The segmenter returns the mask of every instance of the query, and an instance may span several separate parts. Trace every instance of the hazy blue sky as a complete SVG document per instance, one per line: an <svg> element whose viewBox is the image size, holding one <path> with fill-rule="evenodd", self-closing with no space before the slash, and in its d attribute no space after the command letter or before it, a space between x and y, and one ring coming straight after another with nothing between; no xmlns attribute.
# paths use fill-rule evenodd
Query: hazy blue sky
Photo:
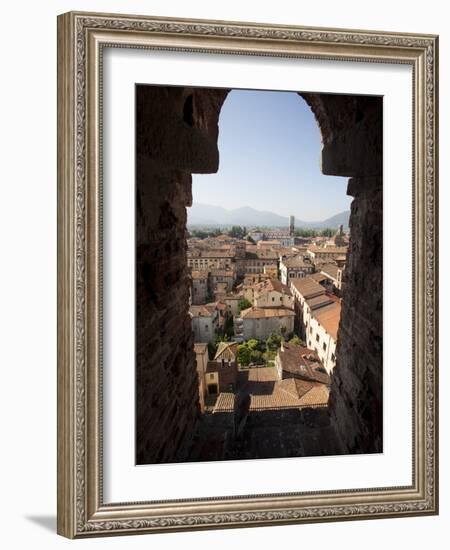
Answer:
<svg viewBox="0 0 450 550"><path fill-rule="evenodd" d="M250 206L258 210L267 210L283 215L293 214L299 219L307 221L320 221L348 209L352 199L346 195L347 178L324 176L320 170L320 152L321 148L320 133L312 112L303 99L295 93L245 90L234 90L228 96L221 111L219 123L219 140L220 162L218 174L193 175L193 202L222 206L228 209Z"/></svg>

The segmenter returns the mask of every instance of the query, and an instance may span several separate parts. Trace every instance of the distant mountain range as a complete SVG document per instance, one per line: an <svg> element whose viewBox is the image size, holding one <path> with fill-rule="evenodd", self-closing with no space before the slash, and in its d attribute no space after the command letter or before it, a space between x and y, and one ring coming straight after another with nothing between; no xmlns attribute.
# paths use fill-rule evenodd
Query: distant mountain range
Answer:
<svg viewBox="0 0 450 550"><path fill-rule="evenodd" d="M260 211L247 206L229 210L222 207L205 204L194 203L192 207L188 209L188 226L226 226L239 225L249 227L288 227L289 222L289 218L269 211ZM348 228L350 211L346 211L338 214L325 220L308 222L295 218L295 224L296 228L314 229L333 228L337 228L343 223L344 229Z"/></svg>

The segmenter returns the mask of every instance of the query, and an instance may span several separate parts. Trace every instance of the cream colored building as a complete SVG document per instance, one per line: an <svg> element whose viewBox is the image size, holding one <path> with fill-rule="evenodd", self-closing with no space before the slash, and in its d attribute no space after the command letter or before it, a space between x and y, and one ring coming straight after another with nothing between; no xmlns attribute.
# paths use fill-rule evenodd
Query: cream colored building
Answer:
<svg viewBox="0 0 450 550"><path fill-rule="evenodd" d="M296 330L305 342L308 348L316 352L328 374L332 371L336 363L336 350L337 336L340 319L341 307L340 300L335 296L330 294L318 283L314 279L309 278L291 281L291 288L294 298L294 307L296 314Z"/></svg>
<svg viewBox="0 0 450 550"><path fill-rule="evenodd" d="M208 345L205 343L195 343L194 346L194 351L196 355L196 363L199 382L199 400L201 411L203 412L205 408L205 397L207 392L206 387L206 382L205 377L207 369L208 359Z"/></svg>
<svg viewBox="0 0 450 550"><path fill-rule="evenodd" d="M348 247L326 246L321 247L314 245L310 245L307 250L307 254L314 260L318 260L317 259L330 261L347 254Z"/></svg>
<svg viewBox="0 0 450 550"><path fill-rule="evenodd" d="M281 307L293 309L294 303L292 293L288 286L284 285L277 279L271 278L264 282L260 283L255 286L253 298L253 305L260 308L277 307Z"/></svg>
<svg viewBox="0 0 450 550"><path fill-rule="evenodd" d="M252 307L245 310L241 311L240 319L242 320L242 337L246 340L253 338L264 340L268 338L271 334L290 335L294 329L294 320L295 314L292 309L284 308L264 308Z"/></svg>
<svg viewBox="0 0 450 550"><path fill-rule="evenodd" d="M331 374L336 364L336 347L338 330L341 312L341 305L338 301L312 311L311 312L308 319L307 330L307 347L315 350L327 372Z"/></svg>
<svg viewBox="0 0 450 550"><path fill-rule="evenodd" d="M280 262L280 279L283 284L288 285L290 280L294 278L303 278L310 274L314 272L314 267L312 263L308 262L304 259L302 254L300 254L295 256L283 259Z"/></svg>

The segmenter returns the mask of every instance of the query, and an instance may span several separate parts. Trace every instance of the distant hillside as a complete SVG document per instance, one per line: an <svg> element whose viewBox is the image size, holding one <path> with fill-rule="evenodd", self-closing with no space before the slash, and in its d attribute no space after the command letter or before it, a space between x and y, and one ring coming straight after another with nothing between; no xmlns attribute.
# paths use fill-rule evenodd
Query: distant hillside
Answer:
<svg viewBox="0 0 450 550"><path fill-rule="evenodd" d="M222 207L204 204L194 203L192 207L188 209L188 226L227 226L238 225L250 227L260 226L263 227L288 227L288 217L279 215L269 211L260 211L247 206L236 209L229 210ZM338 228L340 224L343 224L345 229L348 228L349 210L322 221L307 222L296 218L295 223L296 228Z"/></svg>
<svg viewBox="0 0 450 550"><path fill-rule="evenodd" d="M326 228L326 227L333 228L338 228L342 224L344 227L344 229L348 229L350 211L344 211L321 222L318 222L317 225L311 225L311 227L315 227Z"/></svg>

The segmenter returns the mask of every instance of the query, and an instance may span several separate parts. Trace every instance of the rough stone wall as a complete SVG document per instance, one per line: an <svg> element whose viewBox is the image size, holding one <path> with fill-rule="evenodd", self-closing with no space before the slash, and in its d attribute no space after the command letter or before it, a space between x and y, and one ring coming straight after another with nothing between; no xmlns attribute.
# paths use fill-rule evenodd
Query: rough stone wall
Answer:
<svg viewBox="0 0 450 550"><path fill-rule="evenodd" d="M337 361L330 399L330 411L345 452L356 453L382 452L382 390L383 384L382 291L382 177L351 178L348 188L350 194L355 196L351 209L350 224L351 236L351 248L345 273L345 284L342 311L336 353Z"/></svg>
<svg viewBox="0 0 450 550"><path fill-rule="evenodd" d="M136 91L136 310L136 462L140 464L183 460L185 450L190 440L199 410L198 384L190 318L188 314L189 282L186 266L186 206L192 205L191 172L216 172L218 167L217 129L218 113L227 92L151 86L137 86Z"/></svg>
<svg viewBox="0 0 450 550"><path fill-rule="evenodd" d="M216 173L219 161L217 146L219 113L229 90L192 89L179 87L138 86L136 93L137 116L136 195L136 398L136 459L138 464L184 460L198 414L198 388L188 307L189 283L186 268L186 207L191 204L191 173ZM339 96L324 94L300 94L305 98L315 115L323 134L322 171L326 174L350 177L348 193L354 197L350 220L352 240L345 277L344 302L338 339L337 358L330 395L330 430L335 432L336 452L378 452L382 450L382 173L382 100L378 98Z"/></svg>
<svg viewBox="0 0 450 550"><path fill-rule="evenodd" d="M358 97L320 95L307 98L313 111L320 111L319 117L325 117L326 132L323 136L322 169L324 173L342 176L353 176L349 181L347 194L354 197L351 208L350 223L351 239L347 265L344 276L343 302L336 353L336 367L333 373L329 405L330 415L343 453L369 453L382 451L382 394L383 382L382 293L383 268L382 199L382 99L378 97Z"/></svg>

